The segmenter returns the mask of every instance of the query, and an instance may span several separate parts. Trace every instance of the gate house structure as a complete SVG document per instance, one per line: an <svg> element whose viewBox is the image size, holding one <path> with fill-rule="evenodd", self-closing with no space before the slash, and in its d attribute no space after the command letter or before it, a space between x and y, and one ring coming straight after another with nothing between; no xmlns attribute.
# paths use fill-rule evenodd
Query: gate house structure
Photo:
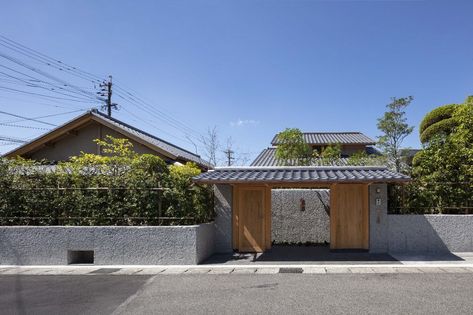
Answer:
<svg viewBox="0 0 473 315"><path fill-rule="evenodd" d="M410 181L408 176L391 171L384 167L348 166L266 167L253 167L239 167L217 168L193 178L196 183L216 184L216 252L229 252L233 250L241 252L263 252L271 248L271 189L282 188L317 188L330 189L330 248L335 250L342 249L361 249L376 252L376 248L370 247L370 238L375 238L378 245L383 236L383 226L387 213L387 196L386 183Z"/></svg>

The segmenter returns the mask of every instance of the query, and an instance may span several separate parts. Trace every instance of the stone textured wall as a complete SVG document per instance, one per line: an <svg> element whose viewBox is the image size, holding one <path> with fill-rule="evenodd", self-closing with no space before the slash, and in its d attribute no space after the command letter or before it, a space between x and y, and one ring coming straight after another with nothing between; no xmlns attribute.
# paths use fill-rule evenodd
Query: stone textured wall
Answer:
<svg viewBox="0 0 473 315"><path fill-rule="evenodd" d="M214 252L214 231L213 223L203 224L204 225L182 226L148 227L77 227L53 226L49 227L25 226L0 227L0 265L67 265L68 250L94 250L94 265L143 265L158 264L197 264Z"/></svg>
<svg viewBox="0 0 473 315"><path fill-rule="evenodd" d="M229 253L233 252L232 237L232 211L233 199L232 186L230 185L220 184L222 185L215 185L214 189L215 195L215 210L216 214L215 223L215 249L216 253Z"/></svg>
<svg viewBox="0 0 473 315"><path fill-rule="evenodd" d="M469 252L473 251L473 215L388 215L388 251L392 253L425 252Z"/></svg>
<svg viewBox="0 0 473 315"><path fill-rule="evenodd" d="M372 253L386 253L388 250L388 226L387 203L387 184L373 184L369 186L369 207L370 215L369 213L370 238L369 236L370 243L370 247L369 251Z"/></svg>
<svg viewBox="0 0 473 315"><path fill-rule="evenodd" d="M296 243L303 242L322 243L330 241L329 195L329 190L325 189L316 189L312 190L306 189L272 189L272 241L276 243ZM300 200L302 197L305 201L305 211L301 211L300 206Z"/></svg>
<svg viewBox="0 0 473 315"><path fill-rule="evenodd" d="M200 263L212 255L215 251L215 227L214 223L208 223L206 224L202 224L198 225L197 229L196 246L196 264Z"/></svg>

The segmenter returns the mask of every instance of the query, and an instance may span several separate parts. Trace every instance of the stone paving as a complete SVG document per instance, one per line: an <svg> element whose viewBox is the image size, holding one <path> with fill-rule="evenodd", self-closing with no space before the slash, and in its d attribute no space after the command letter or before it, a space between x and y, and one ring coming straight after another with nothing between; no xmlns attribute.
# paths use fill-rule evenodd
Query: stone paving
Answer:
<svg viewBox="0 0 473 315"><path fill-rule="evenodd" d="M437 266L429 264L421 265L417 264L415 265L406 265L402 266L396 265L388 266L384 265L374 266L336 266L332 265L322 266L299 266L295 267L290 265L286 266L243 266L239 265L233 266L167 266L119 267L113 266L109 267L105 266L43 266L39 267L33 266L2 267L0 270L0 275L104 275L169 275L184 274L188 275L201 274L215 275L222 274L232 274L236 275L240 274L253 274L258 275L284 273L325 274L364 274L405 273L473 273L473 266L468 265L462 266L457 266L445 265Z"/></svg>

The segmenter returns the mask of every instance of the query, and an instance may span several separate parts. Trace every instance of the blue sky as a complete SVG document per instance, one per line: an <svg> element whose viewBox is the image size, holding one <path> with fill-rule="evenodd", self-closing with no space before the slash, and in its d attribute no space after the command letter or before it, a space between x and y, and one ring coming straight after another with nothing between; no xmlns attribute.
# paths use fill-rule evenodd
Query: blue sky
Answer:
<svg viewBox="0 0 473 315"><path fill-rule="evenodd" d="M361 131L374 138L378 135L376 119L382 115L391 97L414 96L414 101L408 111L409 122L417 126L426 112L443 104L461 102L473 92L473 1L318 1L312 0L277 1L180 1L11 1L2 3L0 13L0 34L39 51L102 77L112 74L117 83L145 99L156 108L196 131L193 135L118 98L113 99L123 107L114 116L193 151L195 147L187 140L197 135L216 125L223 144L231 135L236 149L253 157L270 144L271 136L287 127L297 127L305 131ZM91 107L99 104L50 101L0 90L0 110L30 117L35 117ZM0 126L0 135L27 139L39 135L43 130ZM77 113L42 119L55 125L73 118ZM406 146L419 147L417 128L405 142ZM79 86L93 90L92 82L81 81ZM0 52L20 56L1 46ZM11 121L11 117L0 115L0 122ZM23 121L22 125L48 127ZM2 145L0 152L5 152L13 147ZM0 65L8 63L0 58Z"/></svg>

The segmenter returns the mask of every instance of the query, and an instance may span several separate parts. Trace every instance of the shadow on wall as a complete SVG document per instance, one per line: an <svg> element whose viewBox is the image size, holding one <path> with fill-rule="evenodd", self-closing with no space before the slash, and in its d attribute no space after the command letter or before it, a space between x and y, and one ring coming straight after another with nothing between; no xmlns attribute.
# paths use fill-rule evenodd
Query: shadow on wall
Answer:
<svg viewBox="0 0 473 315"><path fill-rule="evenodd" d="M462 260L450 252L468 252L473 251L473 215L388 215L388 224L389 228L388 237L388 249L390 253L401 253L405 254L412 253L425 254L441 256L452 259Z"/></svg>

